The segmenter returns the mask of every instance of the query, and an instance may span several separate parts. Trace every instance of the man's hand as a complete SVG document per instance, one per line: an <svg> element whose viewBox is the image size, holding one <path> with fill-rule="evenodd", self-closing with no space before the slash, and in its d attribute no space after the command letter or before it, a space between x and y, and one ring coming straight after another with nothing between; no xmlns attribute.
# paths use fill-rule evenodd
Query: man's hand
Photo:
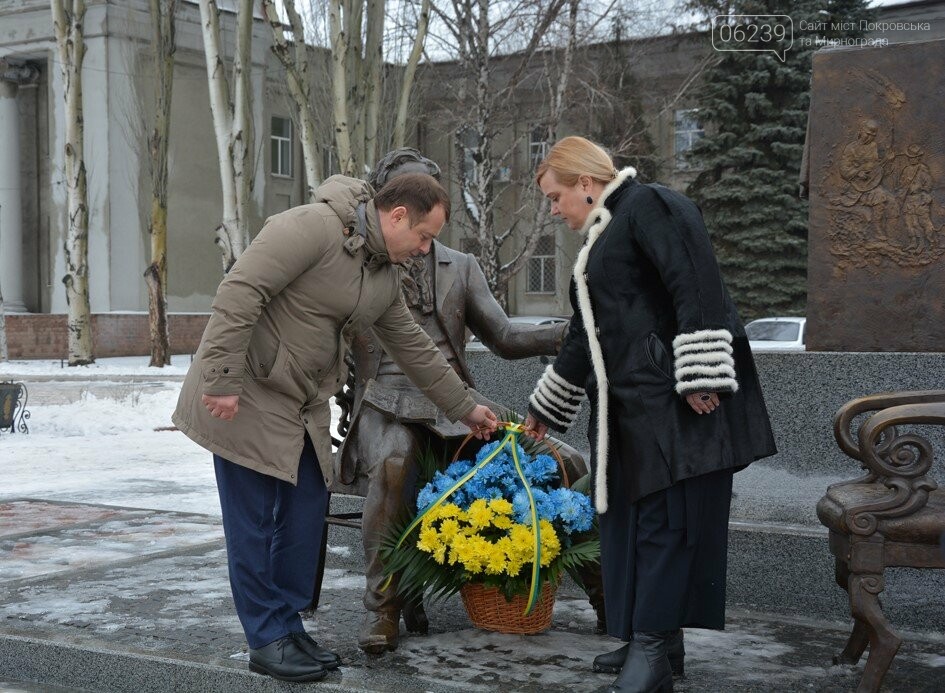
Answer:
<svg viewBox="0 0 945 693"><path fill-rule="evenodd" d="M227 421L233 420L237 414L238 410L239 395L226 395L216 396L203 394L201 399L202 403L206 406L211 415L216 418L220 418Z"/></svg>
<svg viewBox="0 0 945 693"><path fill-rule="evenodd" d="M717 394L713 392L711 393L706 392L704 393L692 393L686 396L686 399L692 409L698 414L709 413L713 412L719 405L719 399Z"/></svg>
<svg viewBox="0 0 945 693"><path fill-rule="evenodd" d="M470 413L460 420L472 431L476 433L475 437L482 440L489 440L491 433L497 429L498 420L495 414L487 407L483 405L477 405Z"/></svg>
<svg viewBox="0 0 945 693"><path fill-rule="evenodd" d="M537 419L532 414L528 414L523 425L525 434L537 441L541 441L547 436L548 426Z"/></svg>

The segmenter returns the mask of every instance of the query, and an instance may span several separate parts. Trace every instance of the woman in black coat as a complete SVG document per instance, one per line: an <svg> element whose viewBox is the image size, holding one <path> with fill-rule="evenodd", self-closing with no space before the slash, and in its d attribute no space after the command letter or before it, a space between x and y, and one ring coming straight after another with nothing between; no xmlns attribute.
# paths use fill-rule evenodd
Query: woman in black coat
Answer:
<svg viewBox="0 0 945 693"><path fill-rule="evenodd" d="M595 659L594 670L620 672L611 691L672 691L672 670L682 673L682 627L724 628L727 538L733 472L777 451L747 338L723 281L700 212L691 200L663 186L637 183L632 167L617 173L608 154L585 138L567 137L556 144L539 167L536 179L556 215L588 237L575 263L570 293L574 313L566 339L553 365L548 366L529 401L526 430L540 440L550 428L563 432L573 423L585 395L592 406L590 430L595 504L600 515L601 554L608 633L630 643Z"/></svg>

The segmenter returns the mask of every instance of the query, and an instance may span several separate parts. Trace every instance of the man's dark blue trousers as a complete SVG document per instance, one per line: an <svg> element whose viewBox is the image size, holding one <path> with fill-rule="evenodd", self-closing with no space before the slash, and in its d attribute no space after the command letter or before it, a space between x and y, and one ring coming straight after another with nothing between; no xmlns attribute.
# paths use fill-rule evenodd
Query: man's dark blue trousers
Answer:
<svg viewBox="0 0 945 693"><path fill-rule="evenodd" d="M297 475L297 485L268 476L213 455L226 543L230 583L237 613L250 648L258 649L291 633L305 630L298 612L311 603L320 557L323 526L329 497L311 440L306 435Z"/></svg>

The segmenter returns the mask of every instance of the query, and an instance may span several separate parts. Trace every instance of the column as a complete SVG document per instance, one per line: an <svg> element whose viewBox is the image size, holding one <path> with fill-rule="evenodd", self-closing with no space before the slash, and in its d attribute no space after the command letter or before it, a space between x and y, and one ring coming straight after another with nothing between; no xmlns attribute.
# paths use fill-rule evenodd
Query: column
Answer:
<svg viewBox="0 0 945 693"><path fill-rule="evenodd" d="M20 160L20 133L17 97L19 85L36 79L38 72L35 67L0 60L0 162L0 282L5 312L27 312L23 299L23 249L22 194Z"/></svg>

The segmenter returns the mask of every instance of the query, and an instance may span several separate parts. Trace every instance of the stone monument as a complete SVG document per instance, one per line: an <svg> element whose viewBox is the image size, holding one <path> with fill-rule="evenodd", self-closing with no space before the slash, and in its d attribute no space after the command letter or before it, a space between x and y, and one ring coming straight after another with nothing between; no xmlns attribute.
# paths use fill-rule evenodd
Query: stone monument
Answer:
<svg viewBox="0 0 945 693"><path fill-rule="evenodd" d="M811 351L945 352L945 139L941 117L945 107L945 39L868 48L826 49L814 54L808 144L810 211L808 268L807 349Z"/></svg>

